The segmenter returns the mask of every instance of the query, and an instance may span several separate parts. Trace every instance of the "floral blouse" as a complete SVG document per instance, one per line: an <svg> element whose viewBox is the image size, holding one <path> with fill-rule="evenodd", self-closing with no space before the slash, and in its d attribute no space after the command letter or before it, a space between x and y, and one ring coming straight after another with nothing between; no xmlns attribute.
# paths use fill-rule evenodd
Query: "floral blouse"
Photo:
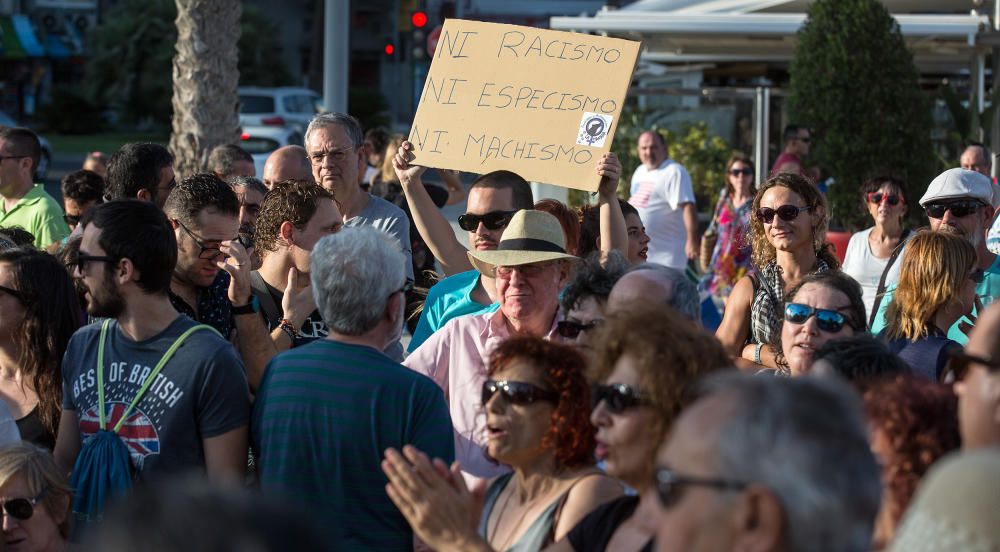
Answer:
<svg viewBox="0 0 1000 552"><path fill-rule="evenodd" d="M751 250L749 240L749 224L752 201L748 200L739 208L735 207L730 199L727 190L723 192L715 208L714 215L705 234L717 233L718 237L710 262L710 269L700 282L700 290L722 299L727 298L736 282L751 270Z"/></svg>

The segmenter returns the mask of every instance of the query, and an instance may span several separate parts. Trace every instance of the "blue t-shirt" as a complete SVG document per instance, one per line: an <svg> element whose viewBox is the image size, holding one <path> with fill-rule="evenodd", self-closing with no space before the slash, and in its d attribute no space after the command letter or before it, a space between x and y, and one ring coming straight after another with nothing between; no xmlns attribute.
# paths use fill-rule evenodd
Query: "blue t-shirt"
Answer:
<svg viewBox="0 0 1000 552"><path fill-rule="evenodd" d="M408 352L412 352L447 322L453 318L469 314L476 314L496 311L499 306L498 302L488 305L484 305L474 301L470 296L478 283L480 274L477 270L470 270L447 277L431 287L425 301L424 307L408 348Z"/></svg>
<svg viewBox="0 0 1000 552"><path fill-rule="evenodd" d="M388 481L380 467L385 449L411 444L429 455L451 463L454 458L454 440L451 420L442 390L430 379L395 362L373 348L322 339L277 355L269 364L254 406L251 428L262 492L284 494L316 511L328 530L332 550L412 550L412 530L384 491Z"/></svg>
<svg viewBox="0 0 1000 552"><path fill-rule="evenodd" d="M989 268L984 271L984 281L977 285L976 293L980 302L985 307L991 304L1000 294L1000 256L998 256ZM894 291L896 286L887 289L880 304L878 313L870 330L872 334L878 335L886 326L886 314L888 306L893 300ZM947 337L963 346L968 342L968 336L961 328L972 326L972 322L966 314L959 318L948 331ZM972 317L977 315L976 308L973 307Z"/></svg>

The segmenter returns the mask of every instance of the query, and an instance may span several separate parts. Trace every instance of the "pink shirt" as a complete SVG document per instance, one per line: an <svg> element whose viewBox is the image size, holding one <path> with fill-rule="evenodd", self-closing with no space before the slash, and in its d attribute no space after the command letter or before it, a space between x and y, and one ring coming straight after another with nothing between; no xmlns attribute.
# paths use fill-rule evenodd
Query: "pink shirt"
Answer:
<svg viewBox="0 0 1000 552"><path fill-rule="evenodd" d="M455 458L460 462L467 481L476 478L491 478L509 471L507 467L489 461L485 456L486 432L486 417L481 402L481 388L487 377L487 363L489 355L496 346L512 335L503 315L502 308L494 312L461 316L450 320L403 361L404 366L431 378L443 389L448 402L455 435ZM551 339L556 335L555 329L559 316L553 316L553 323L545 339Z"/></svg>

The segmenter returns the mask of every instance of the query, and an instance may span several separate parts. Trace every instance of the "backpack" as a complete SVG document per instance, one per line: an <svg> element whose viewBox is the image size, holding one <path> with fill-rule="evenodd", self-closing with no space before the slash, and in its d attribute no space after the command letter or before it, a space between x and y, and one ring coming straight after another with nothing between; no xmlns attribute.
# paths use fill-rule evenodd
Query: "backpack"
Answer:
<svg viewBox="0 0 1000 552"><path fill-rule="evenodd" d="M75 538L100 522L109 501L130 494L134 476L129 449L117 434L134 408L140 401L158 374L189 335L199 330L210 330L218 335L218 331L207 325L197 325L188 329L174 341L145 380L135 396L113 429L107 430L103 370L104 350L111 319L106 319L102 325L98 347L97 364L97 386L100 429L83 443L72 472L70 484L74 492L72 507Z"/></svg>

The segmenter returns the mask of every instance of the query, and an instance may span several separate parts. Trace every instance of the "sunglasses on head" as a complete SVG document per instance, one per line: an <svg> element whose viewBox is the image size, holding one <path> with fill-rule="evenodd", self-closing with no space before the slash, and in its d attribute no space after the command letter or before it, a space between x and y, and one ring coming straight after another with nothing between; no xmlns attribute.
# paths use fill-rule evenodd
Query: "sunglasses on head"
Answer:
<svg viewBox="0 0 1000 552"><path fill-rule="evenodd" d="M754 172L753 169L747 168L743 168L741 169L732 169L728 171L730 175L735 176L745 175L748 176L752 176Z"/></svg>
<svg viewBox="0 0 1000 552"><path fill-rule="evenodd" d="M42 499L46 493L44 489L39 495L33 498L15 498L0 502L0 506L5 514L21 521L29 520L33 515L35 506L37 505L38 501Z"/></svg>
<svg viewBox="0 0 1000 552"><path fill-rule="evenodd" d="M645 398L641 392L625 384L612 384L604 385L596 384L592 386L591 395L592 409L596 409L599 404L603 401L610 412L614 414L620 414L629 409L638 407L645 403Z"/></svg>
<svg viewBox="0 0 1000 552"><path fill-rule="evenodd" d="M531 383L505 380L488 380L483 383L481 391L481 401L483 405L487 404L493 396L499 392L508 403L515 405L529 405L540 401L558 403L558 393L543 389Z"/></svg>
<svg viewBox="0 0 1000 552"><path fill-rule="evenodd" d="M964 380L970 368L973 363L982 365L986 367L987 371L994 373L1000 370L1000 361L996 360L989 356L982 356L966 353L964 349L958 348L949 352L949 358L944 369L940 375L940 378L943 383L951 383Z"/></svg>
<svg viewBox="0 0 1000 552"><path fill-rule="evenodd" d="M600 325L604 321L597 319L588 324L583 324L573 321L567 320L559 321L557 324L557 333L564 338L573 339L577 338L580 333L588 331Z"/></svg>
<svg viewBox="0 0 1000 552"><path fill-rule="evenodd" d="M819 329L830 333L839 332L845 324L850 325L847 316L835 310L823 309L816 309L807 305L796 303L787 303L784 312L784 320L797 324L804 324L811 317L815 314Z"/></svg>
<svg viewBox="0 0 1000 552"><path fill-rule="evenodd" d="M811 206L806 206L800 207L788 204L789 205L783 205L775 209L768 207L762 207L757 210L757 216L766 224L771 224L776 214L782 220L789 222L794 221L802 211L811 211Z"/></svg>
<svg viewBox="0 0 1000 552"><path fill-rule="evenodd" d="M497 230L505 227L516 212L516 210L508 211L493 211L480 215L468 213L464 213L458 217L458 224L463 230L470 231L475 231L481 222L488 230Z"/></svg>
<svg viewBox="0 0 1000 552"><path fill-rule="evenodd" d="M654 475L654 485L662 508L670 508L680 500L684 486L700 486L713 488L722 491L738 491L745 488L746 484L739 482L717 478L705 478L680 475L670 468L658 467Z"/></svg>
<svg viewBox="0 0 1000 552"><path fill-rule="evenodd" d="M983 204L977 201L971 200L960 201L947 203L933 203L925 205L925 211L930 218L939 219L943 218L946 212L950 211L953 217L962 218L975 213Z"/></svg>
<svg viewBox="0 0 1000 552"><path fill-rule="evenodd" d="M869 203L878 205L885 201L891 206L895 206L899 204L901 200L900 196L893 194L887 194L879 192L868 192L867 197Z"/></svg>

